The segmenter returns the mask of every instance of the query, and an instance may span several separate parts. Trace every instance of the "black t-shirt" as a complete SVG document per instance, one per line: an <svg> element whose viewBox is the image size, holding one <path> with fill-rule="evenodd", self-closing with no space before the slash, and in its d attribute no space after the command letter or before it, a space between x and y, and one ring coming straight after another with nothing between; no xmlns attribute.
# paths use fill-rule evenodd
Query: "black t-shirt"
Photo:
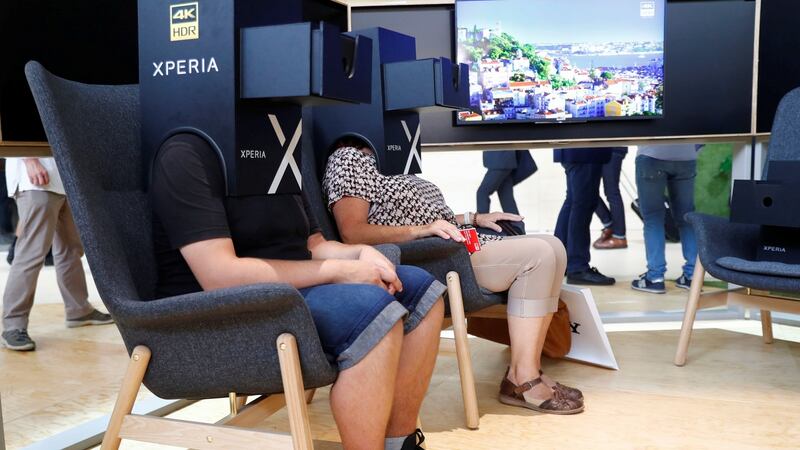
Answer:
<svg viewBox="0 0 800 450"><path fill-rule="evenodd" d="M156 293L158 298L200 291L200 286L180 252L181 247L197 242L217 238L232 238L237 256L267 259L306 260L312 258L307 246L307 237L319 231L303 195L271 195L236 197L226 197L224 176L220 158L215 151L203 138L190 134L181 134L168 139L162 146L154 163L150 192L153 209L154 244L158 270L158 283Z"/></svg>

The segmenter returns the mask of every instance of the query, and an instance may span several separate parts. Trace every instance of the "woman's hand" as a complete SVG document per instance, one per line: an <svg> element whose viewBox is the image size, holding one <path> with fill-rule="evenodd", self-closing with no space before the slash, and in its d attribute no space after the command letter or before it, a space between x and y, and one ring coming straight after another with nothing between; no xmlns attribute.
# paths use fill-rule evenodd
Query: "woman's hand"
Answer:
<svg viewBox="0 0 800 450"><path fill-rule="evenodd" d="M444 239L452 239L456 242L464 242L464 238L457 227L448 221L441 219L427 225L421 226L418 237L438 236Z"/></svg>
<svg viewBox="0 0 800 450"><path fill-rule="evenodd" d="M492 213L488 213L476 214L475 222L478 227L488 228L498 232L502 232L502 228L495 222L506 220L504 221L513 221L515 222L524 220L524 217L514 214L494 212Z"/></svg>
<svg viewBox="0 0 800 450"><path fill-rule="evenodd" d="M392 295L403 290L402 284L393 268L389 269L377 263L371 261L355 260L338 260L337 269L333 282L339 284L370 284L378 286L382 288Z"/></svg>
<svg viewBox="0 0 800 450"><path fill-rule="evenodd" d="M46 169L41 164L37 158L26 158L24 160L28 176L31 183L36 186L44 186L49 184L49 175Z"/></svg>

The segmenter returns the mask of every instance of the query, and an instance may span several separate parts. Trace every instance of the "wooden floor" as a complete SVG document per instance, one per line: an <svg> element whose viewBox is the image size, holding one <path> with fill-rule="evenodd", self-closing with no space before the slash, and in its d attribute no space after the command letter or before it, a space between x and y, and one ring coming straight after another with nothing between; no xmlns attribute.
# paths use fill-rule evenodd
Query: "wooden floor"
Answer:
<svg viewBox="0 0 800 450"><path fill-rule="evenodd" d="M800 344L783 339L800 340L800 334L795 328L776 326L776 343L764 346L758 335L748 333L761 327L757 321L725 322L727 328L746 332L704 328L695 333L688 366L679 368L670 364L677 340L677 330L620 331L608 333L622 370L614 371L563 361L546 361L546 371L560 381L583 389L588 407L583 414L569 417L545 415L502 405L495 400L499 384L509 353L503 346L476 339L471 339L481 413L481 429L472 432L464 428L455 357L451 342L444 338L434 377L421 414L430 449L634 448L796 448L800 438ZM35 353L0 352L0 375L7 443L10 449L19 448L109 412L127 359L115 328L107 326L68 330L63 327L61 308L54 304L35 307L31 329L40 347ZM320 390L309 411L318 449L340 448L327 401L327 390ZM214 422L226 413L227 400L203 401L177 413L173 416ZM265 424L264 428L289 430L283 412ZM160 448L136 443L123 443L123 449Z"/></svg>

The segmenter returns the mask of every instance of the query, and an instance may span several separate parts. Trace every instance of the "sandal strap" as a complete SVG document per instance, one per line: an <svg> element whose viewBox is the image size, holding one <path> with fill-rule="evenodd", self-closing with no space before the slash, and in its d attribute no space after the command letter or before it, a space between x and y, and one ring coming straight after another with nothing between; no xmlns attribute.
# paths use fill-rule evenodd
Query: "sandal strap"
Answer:
<svg viewBox="0 0 800 450"><path fill-rule="evenodd" d="M543 383L542 377L540 377L533 380L527 381L519 385L514 388L514 394L520 394L534 388L537 385Z"/></svg>

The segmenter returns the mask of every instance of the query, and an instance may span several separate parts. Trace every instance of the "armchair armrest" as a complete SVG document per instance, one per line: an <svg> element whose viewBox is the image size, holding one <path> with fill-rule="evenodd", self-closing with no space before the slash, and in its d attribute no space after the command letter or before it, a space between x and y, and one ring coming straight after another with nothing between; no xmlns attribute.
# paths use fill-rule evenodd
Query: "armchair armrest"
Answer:
<svg viewBox="0 0 800 450"><path fill-rule="evenodd" d="M420 261L429 261L444 258L455 258L469 262L469 254L463 244L437 237L428 237L396 244L400 249L402 261L409 264Z"/></svg>
<svg viewBox="0 0 800 450"><path fill-rule="evenodd" d="M283 391L275 339L282 333L290 333L296 337L300 353L304 384L308 387L318 387L333 383L337 372L323 351L312 316L299 292L288 284L255 284L245 286L200 292L145 302L135 301L118 301L112 312L129 352L137 345L145 345L151 349L153 355L144 380L146 387L161 398L204 398L225 397L230 391L245 394L267 394Z"/></svg>
<svg viewBox="0 0 800 450"><path fill-rule="evenodd" d="M449 271L457 271L460 276L463 302L465 311L469 313L499 303L502 299L496 296L484 296L477 282L468 252L463 244L437 237L430 237L397 244L401 252L401 259L403 263L420 267L428 271L439 281L446 284L446 276ZM449 307L446 303L446 314L449 314Z"/></svg>
<svg viewBox="0 0 800 450"><path fill-rule="evenodd" d="M265 283L192 293L150 301L134 301L120 302L115 311L115 320L123 326L142 327L155 327L173 325L178 322L212 320L237 314L278 312L293 306L305 306L302 298L295 288L287 284Z"/></svg>
<svg viewBox="0 0 800 450"><path fill-rule="evenodd" d="M401 250L397 245L393 244L380 244L373 247L384 255L388 259L394 264L397 265L401 264Z"/></svg>

